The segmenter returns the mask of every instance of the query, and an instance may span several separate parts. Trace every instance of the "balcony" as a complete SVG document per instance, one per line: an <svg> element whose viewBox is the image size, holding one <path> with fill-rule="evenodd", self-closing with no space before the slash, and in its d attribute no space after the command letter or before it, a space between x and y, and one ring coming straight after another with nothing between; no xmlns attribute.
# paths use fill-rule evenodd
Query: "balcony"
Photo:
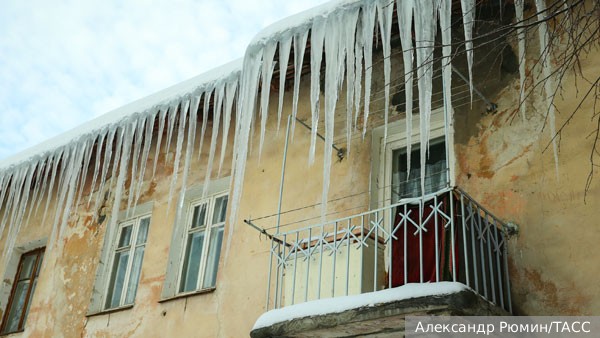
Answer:
<svg viewBox="0 0 600 338"><path fill-rule="evenodd" d="M345 336L334 334L343 323L345 335L359 334L364 335L374 334L383 324L388 332L403 330L403 317L408 314L424 313L481 315L488 314L507 314L512 313L507 258L507 237L504 224L459 188L447 188L429 196L406 199L386 207L312 226L278 233L272 237L267 298L267 313L260 318L252 333L253 337L285 336L296 337L301 332L314 336ZM357 324L355 331L348 332L350 322Z"/></svg>

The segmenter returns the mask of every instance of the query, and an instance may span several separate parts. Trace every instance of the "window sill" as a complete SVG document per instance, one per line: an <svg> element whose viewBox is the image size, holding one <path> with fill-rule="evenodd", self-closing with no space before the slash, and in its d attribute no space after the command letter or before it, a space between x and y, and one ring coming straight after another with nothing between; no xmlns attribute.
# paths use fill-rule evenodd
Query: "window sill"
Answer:
<svg viewBox="0 0 600 338"><path fill-rule="evenodd" d="M122 311L127 310L133 308L134 304L129 304L131 305L126 305L119 307L107 309L96 312L86 314L86 317L91 317L104 315Z"/></svg>
<svg viewBox="0 0 600 338"><path fill-rule="evenodd" d="M185 298L198 295L211 293L215 291L217 287L213 287L211 288L207 288L189 292L183 293L178 294L167 298L163 298L157 302L161 303L167 302L183 298Z"/></svg>
<svg viewBox="0 0 600 338"><path fill-rule="evenodd" d="M0 337L9 337L14 335L15 337L17 334L21 334L26 330L22 329L24 330L12 331L13 332L0 333Z"/></svg>

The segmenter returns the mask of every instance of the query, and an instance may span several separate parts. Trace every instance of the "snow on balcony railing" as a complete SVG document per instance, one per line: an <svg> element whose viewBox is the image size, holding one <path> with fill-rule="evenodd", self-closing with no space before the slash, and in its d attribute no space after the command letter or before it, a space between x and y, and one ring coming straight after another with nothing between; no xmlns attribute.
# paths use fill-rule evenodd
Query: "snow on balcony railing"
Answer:
<svg viewBox="0 0 600 338"><path fill-rule="evenodd" d="M378 209L316 225L279 233L272 237L267 296L267 310L319 299L359 294L392 288L410 283L432 283L445 281L460 282L471 288L484 298L507 311L512 312L507 259L507 238L503 230L504 224L459 188L442 190L434 194L417 198L403 199L398 203Z"/></svg>

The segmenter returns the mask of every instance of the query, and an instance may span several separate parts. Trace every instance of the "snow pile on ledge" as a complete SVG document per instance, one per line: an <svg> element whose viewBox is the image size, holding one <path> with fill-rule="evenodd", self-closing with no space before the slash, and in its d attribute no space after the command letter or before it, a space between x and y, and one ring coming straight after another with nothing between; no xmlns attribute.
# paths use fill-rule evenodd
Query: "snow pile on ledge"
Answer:
<svg viewBox="0 0 600 338"><path fill-rule="evenodd" d="M404 285L399 287L357 295L324 299L307 302L269 311L260 316L254 325L253 330L262 328L286 321L311 316L339 313L349 310L364 307L371 307L379 304L383 304L408 299L430 296L438 296L456 293L469 289L466 285L456 282L440 282L423 284L417 283Z"/></svg>

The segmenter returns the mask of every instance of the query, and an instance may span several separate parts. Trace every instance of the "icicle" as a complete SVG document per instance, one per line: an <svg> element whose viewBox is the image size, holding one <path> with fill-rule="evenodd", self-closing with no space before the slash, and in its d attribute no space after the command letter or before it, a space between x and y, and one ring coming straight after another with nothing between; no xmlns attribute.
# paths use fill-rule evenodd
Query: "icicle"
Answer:
<svg viewBox="0 0 600 338"><path fill-rule="evenodd" d="M191 99L191 105L189 115L189 121L187 135L187 140L186 151L182 176L182 183L178 202L176 208L176 224L179 224L183 208L187 186L187 181L190 167L192 160L192 156L194 152L194 148L197 122L197 113L200 101L200 93Z"/></svg>
<svg viewBox="0 0 600 338"><path fill-rule="evenodd" d="M327 29L328 33L325 38L326 73L325 76L325 131L324 154L323 177L323 187L321 205L321 217L323 222L325 220L330 182L330 173L331 169L335 119L335 109L339 94L338 89L339 77L344 76L340 71L339 63L343 62L343 58L340 58L339 50L341 41L340 36L340 19L336 16L331 16L328 21Z"/></svg>
<svg viewBox="0 0 600 338"><path fill-rule="evenodd" d="M373 38L375 22L376 7L374 2L367 2L363 8L362 16L362 20L364 51L365 83L364 106L363 137L365 137L367 129L370 106L370 98L371 92L373 64L372 65L373 42Z"/></svg>
<svg viewBox="0 0 600 338"><path fill-rule="evenodd" d="M416 47L419 100L420 128L420 154L421 192L425 194L425 171L429 140L433 70L433 56L437 18L436 17L436 11L433 0L416 1L415 21L416 33Z"/></svg>
<svg viewBox="0 0 600 338"><path fill-rule="evenodd" d="M104 132L99 135L97 144L96 149L96 153L94 166L94 170L92 182L90 186L90 192L88 198L87 206L89 207L90 204L92 199L95 185L97 181L99 170L100 172L100 168L101 156L103 147L107 132Z"/></svg>
<svg viewBox="0 0 600 338"><path fill-rule="evenodd" d="M213 121L211 137L211 141L208 160L207 162L206 169L205 179L203 187L203 191L202 196L205 197L208 193L215 154L220 123L222 107L223 99L225 92L225 85L221 83L215 91L215 104L213 107Z"/></svg>
<svg viewBox="0 0 600 338"><path fill-rule="evenodd" d="M230 127L231 115L234 101L236 97L237 90L238 84L237 78L235 81L230 81L227 85L226 90L226 94L225 109L223 121L223 132L221 148L221 155L220 157L218 174L220 175L225 158L228 141L228 136Z"/></svg>
<svg viewBox="0 0 600 338"><path fill-rule="evenodd" d="M133 204L137 205L140 197L142 188L144 183L144 178L151 145L153 136L154 122L157 115L150 113L146 118L145 124L144 143L142 153L142 157L140 163L140 170L137 181L137 185L135 188L135 198ZM132 188L134 187L132 184Z"/></svg>
<svg viewBox="0 0 600 338"><path fill-rule="evenodd" d="M387 0L378 0L376 4L378 15L378 20L382 38L384 65L384 83L385 81L384 94L385 99L384 106L384 134L383 143L387 142L389 112L390 94L391 70L391 32L394 3Z"/></svg>
<svg viewBox="0 0 600 338"><path fill-rule="evenodd" d="M277 129L277 133L279 133L281 123L281 119L283 107L283 101L285 89L285 83L291 48L292 41L292 37L289 36L282 39L279 43L279 73L280 77L279 86L279 95Z"/></svg>
<svg viewBox="0 0 600 338"><path fill-rule="evenodd" d="M112 155L113 143L115 139L117 128L111 128L107 134L107 141L103 158L102 171L100 179L100 185L96 197L93 210L96 211L99 209L101 200L105 199L104 193L104 189L108 172L108 170L111 165Z"/></svg>
<svg viewBox="0 0 600 338"><path fill-rule="evenodd" d="M326 24L325 18L317 17L313 21L311 33L311 61L311 82L310 91L311 113L311 139L309 151L309 165L314 162L316 141L320 110L320 73Z"/></svg>
<svg viewBox="0 0 600 338"><path fill-rule="evenodd" d="M403 53L404 77L406 128L407 162L407 180L409 179L411 164L412 133L413 127L412 128L413 96L413 85L414 81L413 74L413 68L414 56L412 40L413 13L414 5L414 1L398 0L398 23Z"/></svg>
<svg viewBox="0 0 600 338"><path fill-rule="evenodd" d="M134 125L133 146L133 156L131 159L131 173L127 204L127 217L128 217L135 212L136 206L133 202L134 201L137 184L137 171L144 133L145 127L145 119L139 118L135 120ZM143 164L139 165L143 167Z"/></svg>
<svg viewBox="0 0 600 338"><path fill-rule="evenodd" d="M157 140L156 144L154 161L153 168L153 172L152 177L154 178L156 171L157 165L159 160L161 143L164 131L165 120L167 111L167 107L162 107L159 112L158 118L159 120L159 127L157 136Z"/></svg>
<svg viewBox="0 0 600 338"><path fill-rule="evenodd" d="M520 80L519 103L521 116L524 122L526 115L526 107L524 101L524 96L526 73L526 33L525 29L521 27L522 28L517 28L517 34L519 54L519 70ZM524 8L524 0L515 0L515 9L517 25L522 27L524 23L523 6Z"/></svg>
<svg viewBox="0 0 600 338"><path fill-rule="evenodd" d="M170 186L168 199L167 206L167 213L169 212L171 203L172 197L174 193L177 181L183 143L185 136L185 131L187 115L187 110L189 107L189 100L186 100L185 104L182 105L179 117L175 155L173 171Z"/></svg>
<svg viewBox="0 0 600 338"><path fill-rule="evenodd" d="M27 168L22 166L17 175L13 176L13 181L11 185L11 190L9 193L9 205L8 205L0 227L0 233L3 233L6 225L8 222L8 233L7 240L8 244L3 249L3 253L2 255L3 259L7 259L7 254L12 251L16 237L14 229L22 195L23 187L27 174ZM10 208L10 218L8 211Z"/></svg>
<svg viewBox="0 0 600 338"><path fill-rule="evenodd" d="M555 108L553 100L555 89L552 66L550 62L551 56L548 26L545 20L546 5L545 0L535 0L539 25L539 31L540 58L542 61L542 66L544 81L545 96L548 106L548 121L550 126L550 130L553 148L556 176L558 180L559 177L558 147L555 120Z"/></svg>
<svg viewBox="0 0 600 338"><path fill-rule="evenodd" d="M356 9L347 11L344 21L346 35L345 36L346 41L345 42L347 56L346 59L346 75L347 77L346 86L346 151L348 155L350 154L353 123L353 110L355 91L355 51L355 39L359 10L357 7Z"/></svg>
<svg viewBox="0 0 600 338"><path fill-rule="evenodd" d="M292 115L291 138L293 139L298 106L299 92L303 62L304 58L304 54L306 46L308 34L308 30L303 31L294 35L293 43L294 49L294 83L293 94Z"/></svg>
<svg viewBox="0 0 600 338"><path fill-rule="evenodd" d="M472 67L473 65L473 47L472 30L474 25L475 19L475 0L461 0L465 41L465 48L467 55L469 79L470 94L472 103L473 95Z"/></svg>
<svg viewBox="0 0 600 338"><path fill-rule="evenodd" d="M35 209L33 214L37 214L39 210L39 206L40 206L45 195L47 188L47 183L54 160L55 153L51 153L46 159L45 170L41 177L40 190L38 195L36 199L32 205ZM0 198L0 205L2 202L2 198ZM0 185L0 189L4 189ZM1 211L1 206L0 209Z"/></svg>
<svg viewBox="0 0 600 338"><path fill-rule="evenodd" d="M438 8L440 27L442 38L442 69L443 91L445 118L445 123L446 129L453 120L452 96L451 98L452 84L452 74L451 57L452 49L451 42L452 44L451 35L451 1L441 1ZM445 130L445 135L447 136L450 130Z"/></svg>
<svg viewBox="0 0 600 338"><path fill-rule="evenodd" d="M270 94L270 86L274 69L274 57L277 47L277 42L270 42L263 48L262 65L262 74L261 97L261 124L259 150L259 161L260 161L265 135ZM222 100L222 94L220 98ZM213 109L214 112L217 109Z"/></svg>
<svg viewBox="0 0 600 338"><path fill-rule="evenodd" d="M82 173L80 176L80 180L78 184L79 190L76 197L75 201L75 205L78 205L82 195L85 184L87 180L87 173L88 171L94 144L96 142L96 138L94 137L86 140L87 146L84 150L83 159L83 168Z"/></svg>
<svg viewBox="0 0 600 338"><path fill-rule="evenodd" d="M30 218L34 209L35 203L38 197L40 190L40 186L43 176L44 169L47 165L47 158L45 158L34 164L36 166L36 170L34 175L35 181L34 188L33 186L33 191L30 198L31 201L27 217L25 223L29 225ZM2 202L0 200L0 211Z"/></svg>
<svg viewBox="0 0 600 338"><path fill-rule="evenodd" d="M61 161L64 161L64 150L60 149L57 153L56 157L54 158L51 176L47 195L46 202L41 224L45 224L45 222L50 202L52 199L53 195L52 195L54 187L55 180L58 170L58 166Z"/></svg>
<svg viewBox="0 0 600 338"><path fill-rule="evenodd" d="M177 115L179 111L178 108L179 105L176 103L170 107L168 112L167 115L167 140L165 146L166 144L165 154L167 154L171 152L171 145L172 137L175 131L175 127L177 123Z"/></svg>
<svg viewBox="0 0 600 338"><path fill-rule="evenodd" d="M355 110L354 123L354 128L358 130L358 119L360 111L360 107L362 90L363 59L364 44L362 34L362 22L360 19L357 23L356 30L355 57L355 70L354 93Z"/></svg>
<svg viewBox="0 0 600 338"><path fill-rule="evenodd" d="M206 129L208 122L208 118L210 105L210 101L214 87L213 89L212 87L210 88L204 92L204 102L203 109L202 124L201 131L199 148L198 155L198 159L200 159L202 153L204 140Z"/></svg>
<svg viewBox="0 0 600 338"><path fill-rule="evenodd" d="M241 198L245 168L248 152L249 135L251 122L254 113L256 96L260 72L260 68L261 55L251 47L247 50L244 60L242 77L240 86L241 86L237 109L238 116L236 130L237 131L234 159L234 169L232 177L234 178L233 187L233 192L231 201L230 224L235 225L238 206ZM232 227L228 235L225 256L225 260L227 260L232 238L235 229Z"/></svg>

